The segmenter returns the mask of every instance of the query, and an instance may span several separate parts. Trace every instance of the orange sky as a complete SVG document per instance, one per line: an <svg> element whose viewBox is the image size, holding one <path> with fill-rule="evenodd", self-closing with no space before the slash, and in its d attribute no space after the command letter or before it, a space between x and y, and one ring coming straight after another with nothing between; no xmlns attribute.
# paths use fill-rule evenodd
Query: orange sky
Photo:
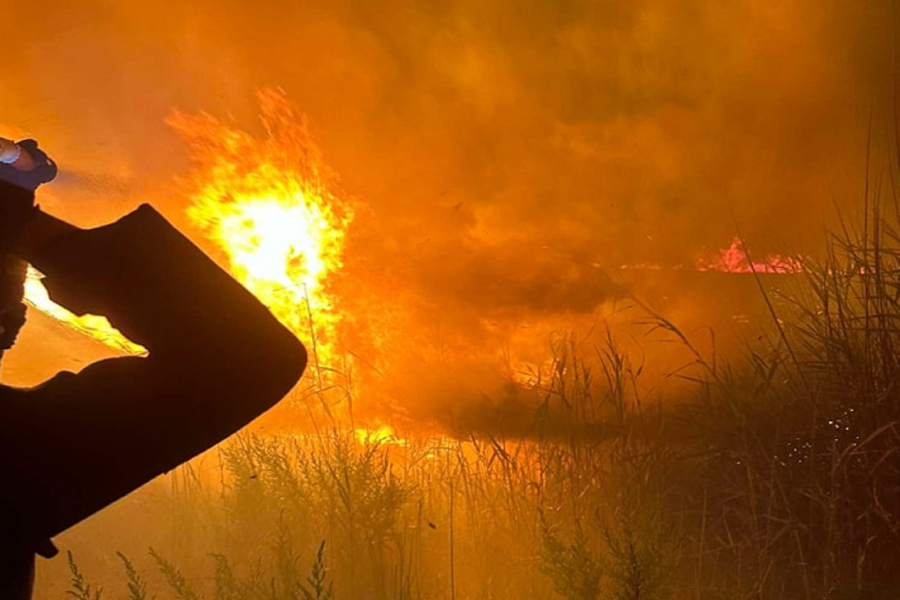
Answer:
<svg viewBox="0 0 900 600"><path fill-rule="evenodd" d="M836 201L849 205L861 197L868 122L872 119L878 161L889 130L892 88L898 79L894 32L900 18L889 0L824 7L816 0L710 2L646 0L625 3L609 0L416 2L339 0L299 2L49 1L5 6L2 133L35 136L53 153L64 170L57 183L42 193L42 205L85 226L103 223L148 199L183 226L185 197L172 182L190 170L187 147L164 121L173 109L208 112L258 133L256 90L277 85L306 113L346 191L365 200L371 210L354 233L348 266L375 279L377 268L401 279L416 308L415 322L433 328L422 336L454 347L457 335L470 344L492 343L491 324L514 329L524 322L547 331L563 316L595 314L614 292L619 265L649 262L679 264L732 243L736 223L756 251L815 253ZM671 306L681 316L705 313L693 294Z"/></svg>

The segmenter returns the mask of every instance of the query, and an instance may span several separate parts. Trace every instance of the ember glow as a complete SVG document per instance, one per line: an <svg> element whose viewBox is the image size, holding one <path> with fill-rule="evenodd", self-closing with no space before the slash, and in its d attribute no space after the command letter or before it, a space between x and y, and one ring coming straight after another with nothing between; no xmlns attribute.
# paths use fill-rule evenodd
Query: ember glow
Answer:
<svg viewBox="0 0 900 600"><path fill-rule="evenodd" d="M708 271L739 274L795 274L803 271L802 259L776 254L765 254L761 260L752 260L741 239L735 236L729 247L720 250L714 254L701 255L689 266L683 264L668 266L654 262L650 263L628 264L619 267L623 270L645 270L649 271L664 270L690 270L704 272Z"/></svg>
<svg viewBox="0 0 900 600"><path fill-rule="evenodd" d="M702 258L697 260L695 264L697 271L716 271L730 273L788 274L802 272L802 263L795 258L773 254L764 256L762 260L758 261L751 260L751 256L746 249L740 237L734 237L731 244L728 248L721 250L712 259Z"/></svg>
<svg viewBox="0 0 900 600"><path fill-rule="evenodd" d="M360 444L390 444L400 446L409 446L409 441L399 436L393 428L383 424L364 429L353 429L354 436Z"/></svg>

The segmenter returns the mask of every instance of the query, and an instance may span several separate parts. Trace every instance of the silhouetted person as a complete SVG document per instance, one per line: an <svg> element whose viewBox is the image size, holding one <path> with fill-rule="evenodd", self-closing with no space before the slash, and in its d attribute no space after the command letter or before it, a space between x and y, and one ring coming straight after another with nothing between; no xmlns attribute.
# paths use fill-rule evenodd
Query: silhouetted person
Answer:
<svg viewBox="0 0 900 600"><path fill-rule="evenodd" d="M51 556L56 553L50 538L227 437L273 405L293 387L307 364L305 348L255 298L219 268L147 204L113 224L86 231L44 213L34 205L34 188L55 176L55 165L29 140L16 149L0 142L0 301L1 340L11 346L22 320L21 299L25 260L43 272L52 299L76 313L103 314L127 336L149 350L147 357L125 357L98 361L76 374L63 372L33 389L0 388L0 600L30 599L35 555Z"/></svg>

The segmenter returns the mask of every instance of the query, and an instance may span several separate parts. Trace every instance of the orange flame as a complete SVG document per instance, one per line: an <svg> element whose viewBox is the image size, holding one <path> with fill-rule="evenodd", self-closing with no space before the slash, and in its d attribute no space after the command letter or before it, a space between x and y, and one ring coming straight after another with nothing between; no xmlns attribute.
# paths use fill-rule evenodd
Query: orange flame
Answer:
<svg viewBox="0 0 900 600"><path fill-rule="evenodd" d="M399 436L393 428L387 425L378 425L373 427L365 429L354 429L354 435L357 441L362 444L396 445L399 446L409 446L409 441Z"/></svg>
<svg viewBox="0 0 900 600"><path fill-rule="evenodd" d="M802 262L794 258L777 255L767 255L759 262L751 261L742 241L739 237L735 237L729 247L720 251L713 259L698 259L695 264L696 269L700 271L717 271L731 273L789 274L802 272Z"/></svg>
<svg viewBox="0 0 900 600"><path fill-rule="evenodd" d="M260 93L262 121L268 135L262 140L204 114L193 116L176 113L167 121L186 139L197 166L191 179L191 203L187 210L188 218L204 232L220 254L224 254L229 271L312 349L319 364L335 359L335 329L340 320L328 283L329 277L341 268L345 234L353 215L351 203L340 194L336 177L325 164L318 144L311 134L305 116L296 112L281 92L271 90ZM40 280L40 274L32 269L25 289L28 303L72 329L125 353L143 353L144 349L125 338L102 317L91 315L77 316L51 301Z"/></svg>
<svg viewBox="0 0 900 600"><path fill-rule="evenodd" d="M683 264L673 265L664 265L660 263L648 262L622 265L618 268L625 270L694 270L702 272L711 271L727 273L747 274L751 273L762 274L795 274L803 271L803 259L775 254L765 255L761 261L751 261L742 241L739 237L734 237L729 247L718 251L712 257L706 256L698 257L691 266Z"/></svg>
<svg viewBox="0 0 900 600"><path fill-rule="evenodd" d="M278 318L313 349L320 364L335 360L335 330L340 320L329 286L329 277L342 268L345 233L353 217L352 206L339 191L336 177L325 164L318 144L309 131L307 120L278 91L265 91L260 94L262 121L268 135L261 139L227 125L206 114L192 116L176 113L168 121L188 142L197 167L191 181L193 189L187 215L225 255L230 272L275 313Z"/></svg>

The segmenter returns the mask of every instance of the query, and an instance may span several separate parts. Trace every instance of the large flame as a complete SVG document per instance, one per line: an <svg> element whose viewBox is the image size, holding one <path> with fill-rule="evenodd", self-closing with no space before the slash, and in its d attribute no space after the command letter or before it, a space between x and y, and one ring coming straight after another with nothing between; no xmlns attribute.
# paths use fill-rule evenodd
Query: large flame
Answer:
<svg viewBox="0 0 900 600"><path fill-rule="evenodd" d="M186 214L226 258L226 267L288 327L311 347L319 364L335 362L335 329L340 319L328 279L342 267L345 233L354 213L349 202L338 190L336 177L325 164L317 142L310 133L306 118L297 112L280 92L270 90L260 93L262 118L267 134L262 140L205 114L194 116L175 113L168 122L188 141L196 167L191 179L191 203Z"/></svg>
<svg viewBox="0 0 900 600"><path fill-rule="evenodd" d="M195 116L176 113L167 121L188 141L196 167L189 181L191 200L186 214L213 244L212 253L224 257L225 267L313 350L318 365L327 364L335 359L335 329L340 319L328 283L329 277L341 268L345 234L353 215L351 204L339 191L336 177L325 164L318 144L309 131L307 120L293 108L280 92L268 90L260 94L262 119L267 135L260 139L205 114ZM40 274L31 270L25 291L28 303L74 330L125 353L141 353L144 349L126 339L101 316L77 316L51 301L40 281Z"/></svg>

